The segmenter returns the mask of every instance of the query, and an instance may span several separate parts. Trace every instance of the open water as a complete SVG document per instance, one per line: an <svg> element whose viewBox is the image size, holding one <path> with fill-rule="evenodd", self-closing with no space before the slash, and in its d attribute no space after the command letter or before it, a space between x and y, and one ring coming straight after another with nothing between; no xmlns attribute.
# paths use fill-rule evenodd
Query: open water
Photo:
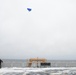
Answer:
<svg viewBox="0 0 76 75"><path fill-rule="evenodd" d="M2 67L21 67L25 68L26 67L28 63L27 59L20 60L16 59L3 59ZM50 62L51 64L50 68L51 67L76 67L76 60L49 60L46 62ZM37 64L32 64L32 67L35 67L36 65ZM39 64L39 66L40 66L40 65Z"/></svg>

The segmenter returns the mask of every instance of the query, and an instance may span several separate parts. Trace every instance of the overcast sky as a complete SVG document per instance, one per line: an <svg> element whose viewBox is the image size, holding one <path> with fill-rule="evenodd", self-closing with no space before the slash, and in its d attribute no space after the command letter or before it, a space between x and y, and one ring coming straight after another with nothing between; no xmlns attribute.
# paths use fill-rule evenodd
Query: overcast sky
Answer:
<svg viewBox="0 0 76 75"><path fill-rule="evenodd" d="M56 60L59 59L65 60L63 59L69 59L71 60L76 59L76 0L0 0L0 58L5 59L23 59L39 57L39 58L56 59ZM29 7L33 9L32 10L31 12L27 11L28 6Z"/></svg>

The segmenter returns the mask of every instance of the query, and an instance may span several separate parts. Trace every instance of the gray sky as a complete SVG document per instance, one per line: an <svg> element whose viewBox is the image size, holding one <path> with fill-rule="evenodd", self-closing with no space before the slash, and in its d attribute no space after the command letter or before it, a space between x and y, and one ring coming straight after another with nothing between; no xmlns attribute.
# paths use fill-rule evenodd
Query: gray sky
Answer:
<svg viewBox="0 0 76 75"><path fill-rule="evenodd" d="M12 59L16 58L20 59L24 59L36 57L51 59L73 59L71 60L76 59L76 0L0 0L0 58L9 59L7 58ZM27 11L28 6L29 7L32 8L32 11L30 12Z"/></svg>

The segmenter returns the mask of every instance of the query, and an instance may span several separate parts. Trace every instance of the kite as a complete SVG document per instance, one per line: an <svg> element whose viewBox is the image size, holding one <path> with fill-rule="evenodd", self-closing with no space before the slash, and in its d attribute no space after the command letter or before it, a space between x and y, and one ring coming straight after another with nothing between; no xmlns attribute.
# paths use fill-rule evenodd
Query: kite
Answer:
<svg viewBox="0 0 76 75"><path fill-rule="evenodd" d="M30 12L32 9L31 8L27 8L28 11Z"/></svg>

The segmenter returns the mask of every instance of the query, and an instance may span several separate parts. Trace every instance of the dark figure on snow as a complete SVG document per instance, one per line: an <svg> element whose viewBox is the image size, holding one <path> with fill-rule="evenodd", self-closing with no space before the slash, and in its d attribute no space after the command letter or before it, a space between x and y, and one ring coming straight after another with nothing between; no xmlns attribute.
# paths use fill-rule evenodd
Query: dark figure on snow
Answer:
<svg viewBox="0 0 76 75"><path fill-rule="evenodd" d="M1 67L1 63L3 62L0 58L0 69Z"/></svg>

